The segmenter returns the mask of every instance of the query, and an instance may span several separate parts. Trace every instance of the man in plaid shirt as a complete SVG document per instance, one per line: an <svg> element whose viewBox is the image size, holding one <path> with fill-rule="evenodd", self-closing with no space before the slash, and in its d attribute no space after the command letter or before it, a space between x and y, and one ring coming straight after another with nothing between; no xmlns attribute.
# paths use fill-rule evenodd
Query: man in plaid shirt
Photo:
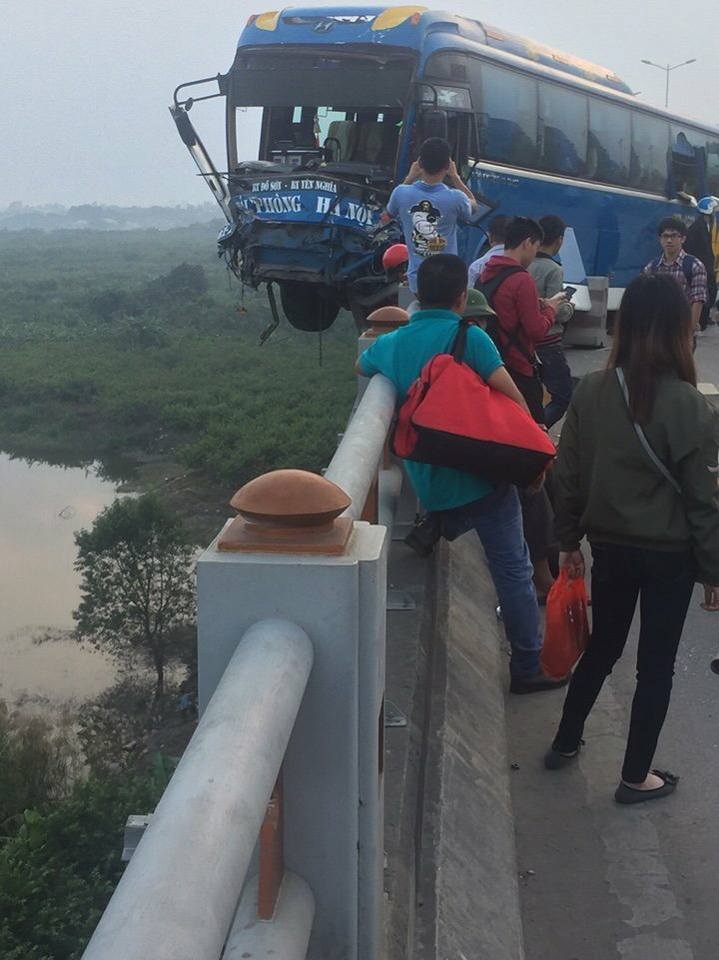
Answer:
<svg viewBox="0 0 719 960"><path fill-rule="evenodd" d="M704 304L707 299L707 275L705 267L699 259L688 254L682 249L687 230L682 220L676 217L666 217L659 222L657 230L663 253L659 258L649 263L644 269L644 273L650 274L659 273L668 273L676 280L684 291L690 304L695 331L700 328L700 321Z"/></svg>

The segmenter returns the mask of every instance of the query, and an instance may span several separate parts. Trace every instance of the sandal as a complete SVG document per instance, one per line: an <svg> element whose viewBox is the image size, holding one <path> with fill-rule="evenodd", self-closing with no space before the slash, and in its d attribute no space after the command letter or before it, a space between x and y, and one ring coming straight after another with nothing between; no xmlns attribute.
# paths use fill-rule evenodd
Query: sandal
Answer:
<svg viewBox="0 0 719 960"><path fill-rule="evenodd" d="M578 747L574 752L568 753L562 752L552 747L547 751L544 757L544 765L547 770L557 770L569 765L577 758L581 749L585 742L584 740L580 740Z"/></svg>
<svg viewBox="0 0 719 960"><path fill-rule="evenodd" d="M674 791L680 778L667 771L654 769L650 772L664 780L662 786L649 790L640 790L629 786L623 782L619 784L614 796L616 802L625 805L634 804L666 796Z"/></svg>

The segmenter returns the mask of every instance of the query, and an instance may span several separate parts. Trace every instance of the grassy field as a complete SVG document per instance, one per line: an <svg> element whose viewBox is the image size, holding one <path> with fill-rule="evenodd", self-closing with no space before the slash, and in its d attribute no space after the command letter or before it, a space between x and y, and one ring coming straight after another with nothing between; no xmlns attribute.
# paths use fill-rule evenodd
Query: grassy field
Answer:
<svg viewBox="0 0 719 960"><path fill-rule="evenodd" d="M177 463L204 481L230 489L269 469L292 466L318 471L327 463L349 411L356 386L352 371L356 334L349 314L343 314L323 339L320 366L318 336L294 332L285 322L263 347L258 337L270 318L264 295L247 291L240 310L241 290L215 255L214 228L195 227L169 231L0 233L0 449L15 455L71 466L99 462L102 472L115 479L131 476L139 463L153 461Z"/></svg>

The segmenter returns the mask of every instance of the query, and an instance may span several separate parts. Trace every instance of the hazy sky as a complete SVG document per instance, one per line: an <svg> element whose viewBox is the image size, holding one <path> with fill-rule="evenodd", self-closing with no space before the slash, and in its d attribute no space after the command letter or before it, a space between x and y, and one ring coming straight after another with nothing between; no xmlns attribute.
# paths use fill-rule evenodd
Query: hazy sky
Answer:
<svg viewBox="0 0 719 960"><path fill-rule="evenodd" d="M174 87L181 82L225 72L231 64L238 36L249 14L273 8L271 1L225 0L112 0L0 0L0 89L3 100L0 123L0 204L19 199L27 204L92 202L185 204L211 198L175 130L167 109ZM599 3L504 0L500 3L455 0L446 7L613 68L644 100L663 105L665 73L640 63L641 58L672 64L695 56L698 62L672 73L671 108L719 127L719 59L716 52L716 28L719 24L716 0L638 0L603 0ZM223 116L213 101L196 106L191 116L219 165L223 170ZM309 0L302 6L323 6L328 4Z"/></svg>

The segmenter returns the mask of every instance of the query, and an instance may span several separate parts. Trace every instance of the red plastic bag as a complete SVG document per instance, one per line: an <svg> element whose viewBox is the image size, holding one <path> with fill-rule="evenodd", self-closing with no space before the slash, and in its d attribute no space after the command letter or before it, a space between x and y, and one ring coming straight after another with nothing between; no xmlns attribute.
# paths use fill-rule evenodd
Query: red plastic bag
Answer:
<svg viewBox="0 0 719 960"><path fill-rule="evenodd" d="M573 668L586 648L589 640L589 626L587 612L588 601L585 582L580 578L570 579L566 570L562 569L548 594L546 606L546 621L544 643L541 655L541 665L545 673L554 678L563 677Z"/></svg>

